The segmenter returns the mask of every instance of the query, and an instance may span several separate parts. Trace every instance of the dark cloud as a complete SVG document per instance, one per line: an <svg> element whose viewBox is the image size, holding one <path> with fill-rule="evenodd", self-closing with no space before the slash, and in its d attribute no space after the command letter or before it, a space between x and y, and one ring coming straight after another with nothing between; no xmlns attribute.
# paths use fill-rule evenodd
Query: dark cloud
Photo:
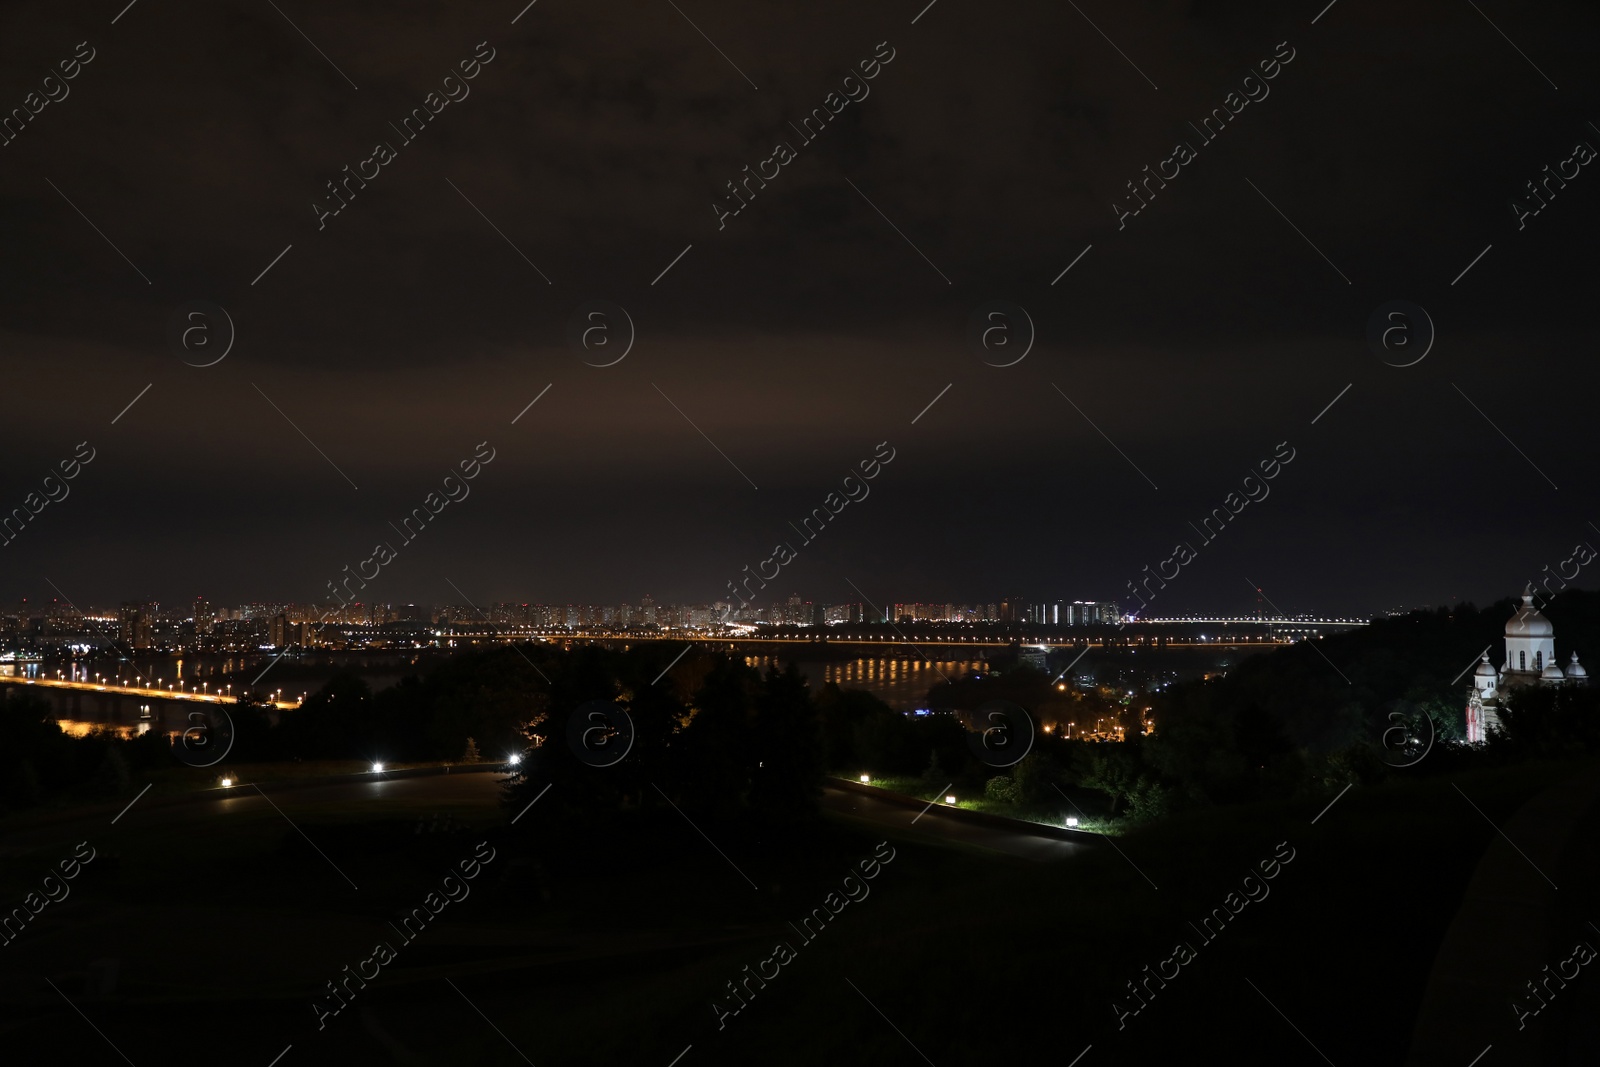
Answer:
<svg viewBox="0 0 1600 1067"><path fill-rule="evenodd" d="M41 572L107 601L134 594L307 598L481 439L502 450L471 498L387 575L395 599L450 599L440 573L488 596L543 600L710 599L878 440L902 450L880 487L785 572L802 594L843 601L866 574L886 599L1115 596L1280 440L1303 458L1171 587L1172 610L1235 604L1250 579L1285 590L1279 604L1343 610L1502 593L1568 552L1591 515L1592 261L1584 242L1600 204L1587 167L1520 229L1509 201L1585 138L1595 13L1572 4L1490 13L1539 70L1469 6L1381 9L1214 5L1083 8L1054 4L920 6L679 4L715 47L668 4L539 2L511 26L520 3L282 6L315 47L268 4L169 5L143 0L128 11L15 4L0 15L0 106L16 105L84 39L94 60L0 152L0 306L7 389L5 500L20 500L40 471L87 437L103 453L74 492L9 548L3 596L37 595ZM1371 309L1396 298L1426 306L1440 338L1424 363L1400 370L1378 362L1363 339ZM225 305L238 327L237 348L216 368L185 367L164 339L172 309L193 298ZM970 312L992 298L1025 305L1039 329L1036 349L1015 368L986 367L965 345ZM574 308L595 298L624 305L639 330L634 351L613 368L586 367L564 341ZM410 144L391 128L486 40L495 56ZM1286 40L1295 56L1210 144L1190 130ZM809 145L791 129L887 40L895 56ZM396 154L321 231L312 205L381 141ZM796 157L720 230L714 204L782 141ZM1196 156L1119 230L1116 203L1181 140ZM552 390L513 427L510 419L548 384Z"/></svg>

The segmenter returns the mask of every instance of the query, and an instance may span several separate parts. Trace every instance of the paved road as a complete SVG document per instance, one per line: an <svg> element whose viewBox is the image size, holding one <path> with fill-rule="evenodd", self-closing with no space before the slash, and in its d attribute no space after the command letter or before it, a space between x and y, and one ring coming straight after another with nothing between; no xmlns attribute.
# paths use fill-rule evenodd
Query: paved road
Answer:
<svg viewBox="0 0 1600 1067"><path fill-rule="evenodd" d="M829 785L824 788L822 804L824 810L902 831L931 841L969 845L1031 860L1057 860L1067 858L1093 845L1088 836L1083 842L1066 840L1022 827L1015 829L965 821L937 803L927 809L908 807L904 802Z"/></svg>
<svg viewBox="0 0 1600 1067"><path fill-rule="evenodd" d="M54 844L68 838L79 839L91 835L98 840L127 827L179 827L243 811L272 811L269 802L288 814L321 805L357 806L370 802L373 816L382 818L384 803L392 800L420 801L439 805L442 812L461 807L492 807L498 803L498 787L504 775L493 772L397 778L373 775L369 779L290 788L264 784L265 797L251 785L207 792L199 798L180 801L143 797L124 810L127 798L111 806L92 808L66 818L47 816L38 821L21 821L0 832L0 858L28 851L39 844Z"/></svg>
<svg viewBox="0 0 1600 1067"><path fill-rule="evenodd" d="M1000 827L963 821L938 804L921 811L902 802L829 785L824 788L822 806L825 811L894 829L925 840L971 846L1032 860L1060 860L1091 846L1090 841L1076 842L1021 828ZM287 814L324 805L359 806L370 803L375 816L381 816L386 802L401 800L437 804L443 809L497 805L501 773L470 773L389 779L376 776L368 780L286 789L264 786L271 803ZM178 827L234 813L266 810L270 801L253 787L243 786L182 803L152 803L148 796L121 815L119 825ZM54 845L68 837L103 836L122 807L118 804L75 819L28 827L17 827L5 834L0 856L23 854L42 845Z"/></svg>

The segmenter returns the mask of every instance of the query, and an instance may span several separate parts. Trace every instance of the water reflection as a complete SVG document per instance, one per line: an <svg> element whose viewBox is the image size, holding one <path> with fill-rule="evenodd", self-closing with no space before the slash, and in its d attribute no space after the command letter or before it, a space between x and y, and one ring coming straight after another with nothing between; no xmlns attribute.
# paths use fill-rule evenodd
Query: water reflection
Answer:
<svg viewBox="0 0 1600 1067"><path fill-rule="evenodd" d="M894 709L905 712L927 707L928 690L948 680L955 681L965 674L988 670L988 663L982 659L938 660L928 661L887 657L862 657L852 660L822 661L795 661L795 665L814 690L830 682L845 688L864 690L871 693ZM744 662L764 672L771 665L782 669L789 660L783 656L760 655L744 657Z"/></svg>
<svg viewBox="0 0 1600 1067"><path fill-rule="evenodd" d="M55 721L59 728L72 737L82 738L98 731L115 734L125 741L143 735L151 729L151 723L125 724L116 724L98 723L67 719L60 719Z"/></svg>

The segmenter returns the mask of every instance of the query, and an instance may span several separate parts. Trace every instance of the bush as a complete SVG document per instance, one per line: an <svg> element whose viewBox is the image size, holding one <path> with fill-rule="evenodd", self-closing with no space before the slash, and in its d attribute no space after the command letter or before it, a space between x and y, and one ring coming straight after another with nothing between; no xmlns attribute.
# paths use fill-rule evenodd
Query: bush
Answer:
<svg viewBox="0 0 1600 1067"><path fill-rule="evenodd" d="M1127 798L1127 813L1130 820L1139 822L1158 819L1168 814L1171 808L1172 790L1151 776L1141 775L1135 783Z"/></svg>
<svg viewBox="0 0 1600 1067"><path fill-rule="evenodd" d="M998 803L1015 804L1019 801L1018 792L1015 779L1008 775L999 775L988 780L985 786L985 795L987 799Z"/></svg>
<svg viewBox="0 0 1600 1067"><path fill-rule="evenodd" d="M1047 804L1061 797L1055 787L1059 771L1054 761L1041 752L1035 751L1030 753L1017 763L1013 771L1015 803L1031 806Z"/></svg>

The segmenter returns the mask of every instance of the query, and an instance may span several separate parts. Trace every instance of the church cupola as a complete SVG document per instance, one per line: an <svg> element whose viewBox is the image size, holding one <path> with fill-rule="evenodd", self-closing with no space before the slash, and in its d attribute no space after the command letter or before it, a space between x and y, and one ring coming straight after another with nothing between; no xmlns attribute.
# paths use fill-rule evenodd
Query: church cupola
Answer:
<svg viewBox="0 0 1600 1067"><path fill-rule="evenodd" d="M1543 675L1547 666L1555 669L1557 677L1561 676L1560 668L1556 665L1553 638L1553 627L1533 604L1533 591L1531 583L1524 590L1521 607L1505 627L1506 661L1504 671L1524 674Z"/></svg>
<svg viewBox="0 0 1600 1067"><path fill-rule="evenodd" d="M1493 665L1489 661L1487 652L1482 654L1481 660L1474 673L1474 688L1484 695L1493 693L1496 687L1498 673Z"/></svg>

